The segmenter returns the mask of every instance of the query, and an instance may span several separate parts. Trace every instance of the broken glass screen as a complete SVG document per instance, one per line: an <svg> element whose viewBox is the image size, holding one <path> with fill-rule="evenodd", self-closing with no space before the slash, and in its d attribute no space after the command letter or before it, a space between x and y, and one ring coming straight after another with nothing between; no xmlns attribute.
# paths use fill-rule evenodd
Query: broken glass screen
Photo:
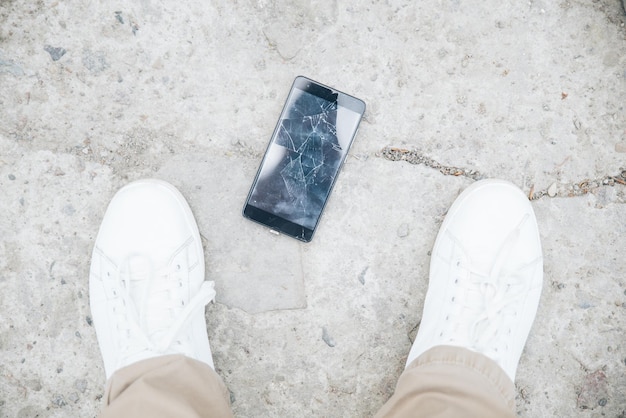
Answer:
<svg viewBox="0 0 626 418"><path fill-rule="evenodd" d="M339 105L336 93L323 98L296 88L292 93L279 122L272 142L269 147L249 201L251 205L311 230L315 228L338 172L362 115Z"/></svg>

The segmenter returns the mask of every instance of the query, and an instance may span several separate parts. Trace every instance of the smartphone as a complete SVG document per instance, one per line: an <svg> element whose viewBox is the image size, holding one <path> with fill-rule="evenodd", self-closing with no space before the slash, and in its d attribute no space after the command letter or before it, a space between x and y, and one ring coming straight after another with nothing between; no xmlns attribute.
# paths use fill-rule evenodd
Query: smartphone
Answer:
<svg viewBox="0 0 626 418"><path fill-rule="evenodd" d="M305 242L311 241L338 174L352 143L365 110L365 105L363 101L299 75L294 81L266 151L248 195L243 211L244 217L266 226L272 231L293 237Z"/></svg>

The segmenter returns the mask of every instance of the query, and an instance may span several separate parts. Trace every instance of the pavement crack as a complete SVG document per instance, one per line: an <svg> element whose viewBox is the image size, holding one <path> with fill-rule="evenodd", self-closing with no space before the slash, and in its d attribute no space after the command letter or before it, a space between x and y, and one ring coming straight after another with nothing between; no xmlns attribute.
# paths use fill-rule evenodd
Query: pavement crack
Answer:
<svg viewBox="0 0 626 418"><path fill-rule="evenodd" d="M537 190L532 186L528 194L529 200L537 200L544 197L575 197L585 195L603 187L626 186L626 169L620 169L620 173L613 175L606 175L592 179L585 179L567 183L555 182L546 188Z"/></svg>
<svg viewBox="0 0 626 418"><path fill-rule="evenodd" d="M437 170L445 175L460 176L469 178L475 180L486 178L483 174L476 170L460 167L448 166L441 164L435 160L422 154L422 153L416 150L411 150L392 147L384 147L381 152L382 157L391 161L406 161L412 164L423 165Z"/></svg>
<svg viewBox="0 0 626 418"><path fill-rule="evenodd" d="M536 200L546 197L552 198L557 197L575 197L584 195L603 187L626 186L626 169L620 168L618 173L614 175L605 175L592 179L584 179L572 182L564 183L555 181L547 187L538 190L533 184L528 192L528 200ZM412 150L394 147L385 147L380 151L380 156L391 161L405 161L411 164L422 165L437 170L445 175L470 178L475 181L490 177L476 170L468 168L444 165L416 150Z"/></svg>

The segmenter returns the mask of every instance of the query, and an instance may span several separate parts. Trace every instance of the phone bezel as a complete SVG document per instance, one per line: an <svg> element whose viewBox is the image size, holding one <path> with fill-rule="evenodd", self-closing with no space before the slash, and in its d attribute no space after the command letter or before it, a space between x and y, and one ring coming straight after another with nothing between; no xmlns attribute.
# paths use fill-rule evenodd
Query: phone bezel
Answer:
<svg viewBox="0 0 626 418"><path fill-rule="evenodd" d="M333 100L336 94L337 104L361 115L359 121L347 145L348 151L356 135L365 110L365 104L362 100L331 88L308 78L303 76L297 76L290 89L275 127L247 197L242 213L244 217L267 227L271 230L297 239L304 242L310 242L318 226L323 213L348 153L347 151L341 160L334 178L313 229L308 228L266 211L250 204L250 199L256 186L265 163L268 152L275 140L280 127L280 122L283 118L289 104L296 89L301 90L327 100Z"/></svg>

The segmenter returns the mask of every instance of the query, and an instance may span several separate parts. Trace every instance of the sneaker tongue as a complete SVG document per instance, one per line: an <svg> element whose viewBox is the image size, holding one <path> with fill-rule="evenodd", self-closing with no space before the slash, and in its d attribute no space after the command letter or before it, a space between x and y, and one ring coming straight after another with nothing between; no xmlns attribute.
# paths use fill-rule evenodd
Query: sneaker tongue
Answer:
<svg viewBox="0 0 626 418"><path fill-rule="evenodd" d="M121 272L121 277L127 287L128 295L132 302L136 311L136 319L138 324L145 333L147 337L157 344L161 335L168 326L170 321L166 318L168 311L167 301L163 301L163 272L154 270L155 267L149 258L139 255L127 259Z"/></svg>
<svg viewBox="0 0 626 418"><path fill-rule="evenodd" d="M121 272L121 277L127 287L128 294L132 300L135 306L139 311L142 307L143 299L145 298L147 289L152 274L152 267L149 259L139 256L134 256L127 260Z"/></svg>
<svg viewBox="0 0 626 418"><path fill-rule="evenodd" d="M141 257L137 256L130 259L127 264L124 279L132 282L147 281L150 275L152 268L149 261L145 257Z"/></svg>

